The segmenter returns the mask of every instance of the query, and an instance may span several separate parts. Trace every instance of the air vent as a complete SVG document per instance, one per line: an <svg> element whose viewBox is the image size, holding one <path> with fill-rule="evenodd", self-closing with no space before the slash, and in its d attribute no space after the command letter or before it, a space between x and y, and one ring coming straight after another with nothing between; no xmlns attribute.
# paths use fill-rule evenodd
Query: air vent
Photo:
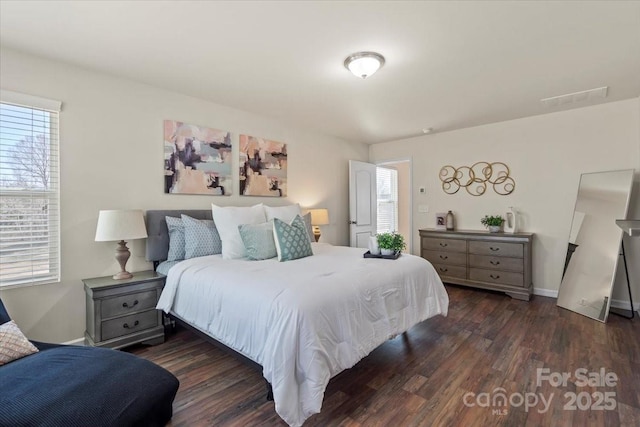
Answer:
<svg viewBox="0 0 640 427"><path fill-rule="evenodd" d="M604 98L607 96L608 86L568 94L542 99L540 100L546 107L553 107L576 103L583 102L599 98Z"/></svg>

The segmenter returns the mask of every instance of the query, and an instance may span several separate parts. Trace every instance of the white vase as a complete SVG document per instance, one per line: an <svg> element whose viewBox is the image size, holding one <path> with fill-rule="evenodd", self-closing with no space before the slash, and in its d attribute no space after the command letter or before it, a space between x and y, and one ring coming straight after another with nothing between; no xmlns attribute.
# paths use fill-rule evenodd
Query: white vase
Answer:
<svg viewBox="0 0 640 427"><path fill-rule="evenodd" d="M517 233L518 229L518 217L517 212L514 207L510 207L508 212L505 213L504 232L507 233Z"/></svg>
<svg viewBox="0 0 640 427"><path fill-rule="evenodd" d="M377 240L377 236L370 236L369 241L369 252L373 255L378 255L380 254L380 250L378 246Z"/></svg>
<svg viewBox="0 0 640 427"><path fill-rule="evenodd" d="M381 248L381 253L382 255L387 256L394 255L395 251L392 249Z"/></svg>

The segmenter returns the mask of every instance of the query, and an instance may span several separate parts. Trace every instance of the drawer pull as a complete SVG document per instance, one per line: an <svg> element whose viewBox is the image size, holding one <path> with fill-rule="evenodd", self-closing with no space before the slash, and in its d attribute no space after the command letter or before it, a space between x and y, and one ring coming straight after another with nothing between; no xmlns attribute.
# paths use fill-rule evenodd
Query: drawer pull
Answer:
<svg viewBox="0 0 640 427"><path fill-rule="evenodd" d="M500 250L499 246L498 248L490 247L490 250L493 251L498 251Z"/></svg>
<svg viewBox="0 0 640 427"><path fill-rule="evenodd" d="M500 261L498 261L490 260L490 263L495 266L499 265L500 263Z"/></svg>
<svg viewBox="0 0 640 427"><path fill-rule="evenodd" d="M140 321L136 320L133 325L133 327L130 327L128 324L128 323L123 324L123 328L128 329L134 328L138 326Z"/></svg>
<svg viewBox="0 0 640 427"><path fill-rule="evenodd" d="M124 302L122 305L122 307L127 308L131 307L132 308L138 304L140 302L137 300L136 299L130 307L127 302Z"/></svg>
<svg viewBox="0 0 640 427"><path fill-rule="evenodd" d="M447 272L448 270L448 268L445 268L441 267L438 269L442 272Z"/></svg>
<svg viewBox="0 0 640 427"><path fill-rule="evenodd" d="M440 242L439 245L442 247L447 247L448 245L449 244L445 243Z"/></svg>
<svg viewBox="0 0 640 427"><path fill-rule="evenodd" d="M449 259L448 258L448 256L439 255L439 257L443 260Z"/></svg>
<svg viewBox="0 0 640 427"><path fill-rule="evenodd" d="M495 275L495 276L492 274L490 274L490 277L493 279L499 279L500 277L500 275Z"/></svg>

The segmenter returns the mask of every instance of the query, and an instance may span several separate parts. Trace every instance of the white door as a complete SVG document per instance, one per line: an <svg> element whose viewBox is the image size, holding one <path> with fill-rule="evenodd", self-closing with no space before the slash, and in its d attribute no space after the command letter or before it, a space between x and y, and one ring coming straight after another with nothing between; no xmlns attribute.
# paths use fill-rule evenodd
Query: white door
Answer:
<svg viewBox="0 0 640 427"><path fill-rule="evenodd" d="M350 246L355 247L368 248L369 236L376 234L376 221L377 205L376 182L376 165L357 161L349 160L349 167L350 230Z"/></svg>

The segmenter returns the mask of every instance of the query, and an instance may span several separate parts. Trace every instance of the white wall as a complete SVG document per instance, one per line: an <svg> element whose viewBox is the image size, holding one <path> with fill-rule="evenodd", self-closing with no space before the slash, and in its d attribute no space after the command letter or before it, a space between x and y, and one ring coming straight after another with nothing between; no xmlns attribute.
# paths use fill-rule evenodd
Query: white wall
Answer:
<svg viewBox="0 0 640 427"><path fill-rule="evenodd" d="M454 211L458 229L482 229L479 219L486 214L503 214L510 205L516 207L524 216L523 231L536 233L533 254L533 279L536 292L554 296L560 283L579 180L582 173L623 169L640 169L640 104L637 98L623 101L476 127L370 146L370 161L377 162L411 156L413 160L413 198L414 238L413 253L419 253L418 229L435 226L434 212ZM509 166L516 183L515 191L509 196L496 195L489 187L483 196L473 197L462 188L455 196L443 193L438 175L440 168L446 165L469 166L479 161L504 162ZM639 242L629 242L630 276L636 300L640 299L640 263L632 261L640 258ZM626 283L617 281L613 299L627 299ZM640 218L637 193L630 217ZM417 204L428 204L429 214L418 213ZM420 195L417 191L420 186L427 187L427 195Z"/></svg>
<svg viewBox="0 0 640 427"><path fill-rule="evenodd" d="M60 118L61 146L61 209L62 283L2 290L0 296L12 315L29 338L54 342L64 342L82 337L85 329L85 304L82 278L110 275L119 270L114 257L116 243L95 243L94 237L98 211L102 209L208 209L212 201L221 205L248 205L261 202L274 205L298 202L304 207L323 207L329 209L332 225L322 227L323 241L336 244L348 244L348 159L367 161L368 146L322 135L256 115L138 83L3 49L0 53L0 86L4 89L63 101L63 108ZM288 143L289 166L288 177L289 186L287 200L255 197L239 197L237 182L230 198L163 194L163 119L172 119L230 131L235 142L240 132ZM127 266L130 271L139 271L152 267L144 259L144 240L131 243L132 256ZM233 170L236 177L238 168L236 163Z"/></svg>

